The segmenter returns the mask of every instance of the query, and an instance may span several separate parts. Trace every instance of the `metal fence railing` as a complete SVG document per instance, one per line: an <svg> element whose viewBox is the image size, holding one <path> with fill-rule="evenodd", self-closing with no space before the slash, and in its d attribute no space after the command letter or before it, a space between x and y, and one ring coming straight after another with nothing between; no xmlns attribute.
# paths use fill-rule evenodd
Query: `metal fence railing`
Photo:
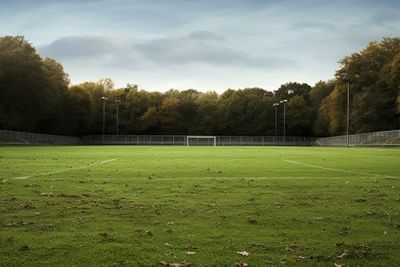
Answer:
<svg viewBox="0 0 400 267"><path fill-rule="evenodd" d="M82 137L82 143L86 145L186 145L186 136L180 135L117 135L119 136L113 135L104 135L104 137L101 135L87 135Z"/></svg>
<svg viewBox="0 0 400 267"><path fill-rule="evenodd" d="M88 135L81 138L77 137L43 134L16 131L0 130L0 144L44 144L67 145L77 145L81 144L88 145L159 145L182 146L187 145L187 135L104 135ZM341 136L319 138L310 137L278 136L216 136L216 140L215 144L218 146L311 146L315 145L322 146L347 146L347 135ZM400 130L394 130L390 131L384 131L349 135L349 145L391 145L396 144L400 145ZM189 142L190 145L214 145L214 139L200 139L198 140Z"/></svg>
<svg viewBox="0 0 400 267"><path fill-rule="evenodd" d="M397 142L400 142L400 130L392 130L390 131L385 131L366 133L349 135L349 145L393 145ZM347 146L347 135L342 135L340 136L328 137L322 138L318 138L315 144L322 146Z"/></svg>
<svg viewBox="0 0 400 267"><path fill-rule="evenodd" d="M107 135L103 136L99 135L82 136L82 143L89 145L175 145L179 146L183 145L187 145L187 135ZM216 146L260 146L277 145L300 146L312 146L316 139L311 137L296 137L290 136L284 137L280 136L276 137L268 136L216 136ZM198 142L191 142L191 144L202 145L213 145L214 143L207 140L203 140Z"/></svg>
<svg viewBox="0 0 400 267"><path fill-rule="evenodd" d="M43 144L66 145L77 145L81 143L81 141L79 137L64 136L58 135L41 134L17 131L0 130L0 144Z"/></svg>
<svg viewBox="0 0 400 267"><path fill-rule="evenodd" d="M275 145L280 146L312 146L316 139L312 137L303 137L289 136L285 137L281 136L274 137L276 136L217 136L217 145L222 146L271 146Z"/></svg>

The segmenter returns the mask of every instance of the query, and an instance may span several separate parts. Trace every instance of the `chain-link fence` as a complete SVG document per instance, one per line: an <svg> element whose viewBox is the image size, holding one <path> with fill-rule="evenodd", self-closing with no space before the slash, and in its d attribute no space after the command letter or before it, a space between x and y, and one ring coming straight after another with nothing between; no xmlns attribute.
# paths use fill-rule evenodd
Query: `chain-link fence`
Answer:
<svg viewBox="0 0 400 267"><path fill-rule="evenodd" d="M75 137L55 135L43 134L24 132L16 131L0 130L0 144L42 144L65 145L77 145L81 143L80 137Z"/></svg>
<svg viewBox="0 0 400 267"><path fill-rule="evenodd" d="M117 135L88 135L81 138L75 137L43 134L15 131L0 130L0 144L44 144L67 145L77 145L81 144L88 145L159 145L182 146L187 145L187 135ZM325 146L347 146L347 135L322 138L286 136L288 137L278 136L216 136L216 146L310 146L314 145ZM400 130L393 130L391 131L386 131L358 134L349 135L349 145L400 145ZM214 145L214 140L203 140L191 141L189 145Z"/></svg>
<svg viewBox="0 0 400 267"><path fill-rule="evenodd" d="M273 145L282 146L311 146L315 142L315 138L309 137L303 137L289 136L285 137L281 136L274 137L276 136L217 136L217 145L222 146L275 146Z"/></svg>
<svg viewBox="0 0 400 267"><path fill-rule="evenodd" d="M117 135L119 136L113 135L88 135L82 137L82 143L86 145L179 145L186 145L186 136L180 135Z"/></svg>
<svg viewBox="0 0 400 267"><path fill-rule="evenodd" d="M187 145L187 135L107 135L104 136L100 135L91 135L82 137L82 143L89 145L176 145L178 146ZM311 137L295 137L291 136L285 137L280 136L276 137L266 136L216 136L216 146L260 146L277 145L300 146L312 146L316 139ZM207 139L206 141L192 142L189 144L194 145L213 145L213 141L209 143Z"/></svg>
<svg viewBox="0 0 400 267"><path fill-rule="evenodd" d="M349 140L347 145L347 135L337 136L333 137L319 138L316 141L316 145L327 146L335 146L358 145L400 145L400 130L393 130L391 131L385 131L366 133L349 135Z"/></svg>

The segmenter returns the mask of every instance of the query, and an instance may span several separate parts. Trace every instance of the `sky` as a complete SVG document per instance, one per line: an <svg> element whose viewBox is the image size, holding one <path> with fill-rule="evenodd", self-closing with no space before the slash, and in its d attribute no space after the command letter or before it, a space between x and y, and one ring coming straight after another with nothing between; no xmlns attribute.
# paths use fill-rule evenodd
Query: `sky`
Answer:
<svg viewBox="0 0 400 267"><path fill-rule="evenodd" d="M338 68L340 59L362 49L371 41L400 36L400 1L374 0L227 0L78 0L48 0L14 1L0 0L0 35L24 35L36 48L41 56L53 58L62 63L73 84L108 77L112 78L117 88L129 83L138 84L140 88L152 91L165 91L172 88L180 90L191 89L222 92L229 88L258 87L274 91L282 84L289 82L304 82L312 85L321 80L331 79Z"/></svg>

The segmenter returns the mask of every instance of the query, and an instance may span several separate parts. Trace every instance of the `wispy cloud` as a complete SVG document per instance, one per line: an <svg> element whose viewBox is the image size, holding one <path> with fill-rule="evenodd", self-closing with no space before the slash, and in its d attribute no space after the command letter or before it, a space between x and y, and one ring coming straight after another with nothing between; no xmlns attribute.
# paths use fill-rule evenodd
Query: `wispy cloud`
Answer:
<svg viewBox="0 0 400 267"><path fill-rule="evenodd" d="M121 68L132 68L139 67L144 68L152 66L167 67L176 67L184 65L202 64L213 66L238 66L246 68L280 68L294 63L294 61L276 56L267 57L263 55L254 54L247 51L235 48L239 46L229 42L224 36L208 31L195 31L188 35L175 37L168 37L144 40L134 40L123 38L119 38L108 36L79 36L63 37L52 42L39 47L39 51L45 56L52 57L64 62L69 61L80 61L105 66L109 66Z"/></svg>
<svg viewBox="0 0 400 267"><path fill-rule="evenodd" d="M228 87L260 86L272 90L288 81L295 81L313 83L321 79L331 78L341 58L366 46L369 41L388 36L398 36L400 31L399 1L391 0L304 0L300 1L286 0L208 0L198 1L176 0L89 0L85 1L75 0L58 1L44 0L23 0L19 1L1 1L0 6L0 34L23 34L39 48L40 53L57 59L63 63L73 82L98 78L105 75L113 77L119 86L132 81L148 88L166 89L170 86L185 86L197 88L222 90Z"/></svg>

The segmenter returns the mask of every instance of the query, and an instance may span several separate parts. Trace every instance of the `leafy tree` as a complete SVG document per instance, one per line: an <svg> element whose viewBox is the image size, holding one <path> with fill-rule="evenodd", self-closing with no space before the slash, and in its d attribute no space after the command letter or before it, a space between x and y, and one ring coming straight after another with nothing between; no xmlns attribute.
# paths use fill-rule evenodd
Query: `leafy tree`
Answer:
<svg viewBox="0 0 400 267"><path fill-rule="evenodd" d="M125 87L116 89L111 78L103 78L98 81L69 86L69 79L61 64L50 58L42 59L31 44L21 36L0 36L0 128L9 129L73 135L100 134L102 130L103 96L108 98L106 106L106 133L115 134L117 99L119 102L119 132L123 134L173 134L240 135L275 135L275 113L272 104L283 99L288 99L286 119L288 135L337 135L345 133L346 121L347 86L343 79L350 81L350 132L362 132L400 128L400 38L385 38L379 42L371 42L366 48L343 59L334 80L317 82L313 87L303 83L292 82L281 85L275 92L269 92L261 88L248 88L236 90L228 89L220 95L214 92L203 93L192 89L180 91L172 89L164 93L144 91L136 85L129 84ZM281 134L283 117L282 106L279 106L278 130Z"/></svg>
<svg viewBox="0 0 400 267"><path fill-rule="evenodd" d="M38 123L39 124L37 129L41 132L49 132L61 134L66 134L70 135L75 133L71 129L71 125L72 121L70 105L69 92L68 93L69 80L68 75L65 73L62 65L53 59L49 58L45 58L42 62L43 76L44 76L43 87L44 93L42 96L46 102L45 112L42 118Z"/></svg>
<svg viewBox="0 0 400 267"><path fill-rule="evenodd" d="M336 86L332 93L329 96L328 102L330 102L326 105L329 121L329 131L330 135L340 135L345 133L346 127L346 87L342 84Z"/></svg>
<svg viewBox="0 0 400 267"><path fill-rule="evenodd" d="M303 97L307 102L309 99L309 93L311 89L311 86L305 83L290 82L280 86L275 92L274 90L275 100L278 101L286 99L288 100L292 97L297 96L303 96Z"/></svg>
<svg viewBox="0 0 400 267"><path fill-rule="evenodd" d="M161 119L155 106L151 107L141 116L140 120L142 121L141 125L143 132L145 132L149 134L160 134L161 125L160 121Z"/></svg>
<svg viewBox="0 0 400 267"><path fill-rule="evenodd" d="M332 80L330 81L320 81L315 84L312 88L309 93L311 104L311 113L312 111L311 117L313 128L313 133L319 136L329 136L328 126L329 122L328 123L328 118L325 112L323 111L326 107L322 108L323 102L335 88L336 80ZM326 100L323 105L326 105Z"/></svg>
<svg viewBox="0 0 400 267"><path fill-rule="evenodd" d="M287 108L287 134L295 136L310 136L312 133L312 124L311 126L312 118L312 109L307 103L303 96L297 95L292 97L288 103Z"/></svg>
<svg viewBox="0 0 400 267"><path fill-rule="evenodd" d="M171 94L164 99L159 111L160 121L161 125L162 133L169 134L187 134L187 128L185 127L184 118L179 111L180 107L180 101L177 95Z"/></svg>
<svg viewBox="0 0 400 267"><path fill-rule="evenodd" d="M89 92L79 85L74 85L69 90L71 101L71 112L70 116L74 119L70 126L73 127L73 131L76 135L80 136L89 133L89 126L93 120L93 109L94 109L91 96Z"/></svg>
<svg viewBox="0 0 400 267"><path fill-rule="evenodd" d="M399 91L396 75L399 76L397 63L400 50L400 38L385 38L380 42L371 42L366 48L361 51L344 58L341 62L341 68L336 72L336 76L339 81L344 78L348 79L351 85L351 109L350 119L352 132L361 132L378 130L383 129L394 129L399 127L399 116L397 112L396 97ZM347 97L344 95L337 97Z"/></svg>
<svg viewBox="0 0 400 267"><path fill-rule="evenodd" d="M195 101L198 108L197 111L199 119L198 123L192 127L191 132L196 134L213 135L218 132L220 120L218 115L219 97L217 93L213 92L206 92L208 93L203 93L198 96Z"/></svg>
<svg viewBox="0 0 400 267"><path fill-rule="evenodd" d="M0 127L4 129L10 129L31 131L35 131L38 121L45 115L46 109L46 98L43 97L45 93L43 85L44 77L41 58L31 44L21 36L12 37L12 36L0 37Z"/></svg>

